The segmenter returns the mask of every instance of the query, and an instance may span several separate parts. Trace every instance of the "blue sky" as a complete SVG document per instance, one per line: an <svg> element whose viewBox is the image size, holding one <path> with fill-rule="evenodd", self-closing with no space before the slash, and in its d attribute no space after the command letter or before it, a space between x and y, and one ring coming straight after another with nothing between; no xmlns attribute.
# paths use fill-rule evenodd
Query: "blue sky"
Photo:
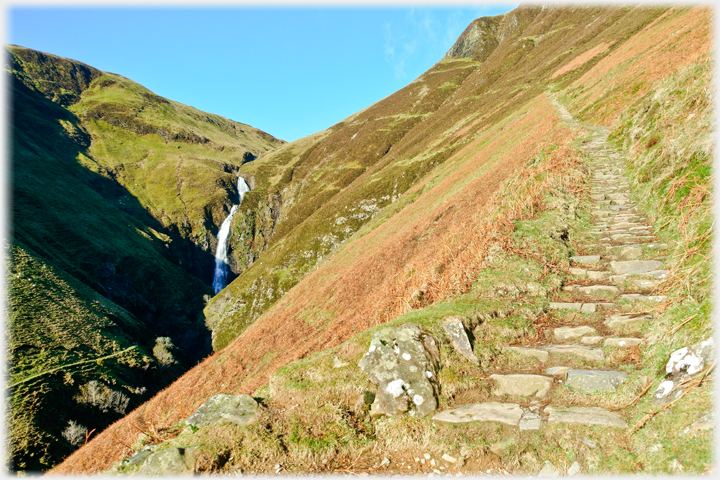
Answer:
<svg viewBox="0 0 720 480"><path fill-rule="evenodd" d="M504 13L516 7L516 4L483 4L441 8L431 6L382 8L376 7L299 6L285 7L220 6L213 8L171 7L143 8L139 7L109 8L45 6L11 7L6 11L6 42L81 61L102 70L120 74L143 85L161 96L259 128L277 137L290 141L324 129L407 85L440 59L472 20L481 16Z"/></svg>

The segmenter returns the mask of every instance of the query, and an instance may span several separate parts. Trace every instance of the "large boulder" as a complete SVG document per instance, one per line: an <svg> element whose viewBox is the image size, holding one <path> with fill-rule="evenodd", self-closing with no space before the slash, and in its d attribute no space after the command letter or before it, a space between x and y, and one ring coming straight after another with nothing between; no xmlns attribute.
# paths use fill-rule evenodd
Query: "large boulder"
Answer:
<svg viewBox="0 0 720 480"><path fill-rule="evenodd" d="M212 397L197 409L195 413L186 419L185 423L189 425L191 424L200 427L225 422L233 423L242 426L250 424L256 421L258 408L258 404L251 396L244 394L235 395L225 394L219 394Z"/></svg>
<svg viewBox="0 0 720 480"><path fill-rule="evenodd" d="M374 334L368 351L359 362L360 367L377 387L377 392L370 410L371 415L399 415L409 411L424 416L436 410L438 405L437 398L439 391L437 376L439 368L439 351L436 340L429 334L415 324L406 324L399 327L389 327L381 329Z"/></svg>

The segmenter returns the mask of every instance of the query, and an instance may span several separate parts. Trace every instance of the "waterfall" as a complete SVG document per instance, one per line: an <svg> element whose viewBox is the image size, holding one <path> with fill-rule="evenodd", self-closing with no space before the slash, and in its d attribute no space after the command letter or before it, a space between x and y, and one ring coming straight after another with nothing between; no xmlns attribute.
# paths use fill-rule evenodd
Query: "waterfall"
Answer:
<svg viewBox="0 0 720 480"><path fill-rule="evenodd" d="M251 190L248 185L242 177L238 177L238 186L239 200L238 204L232 207L230 212L221 225L218 235L218 241L215 256L215 267L212 287L216 294L226 286L229 269L227 251L227 243L233 218L245 194Z"/></svg>

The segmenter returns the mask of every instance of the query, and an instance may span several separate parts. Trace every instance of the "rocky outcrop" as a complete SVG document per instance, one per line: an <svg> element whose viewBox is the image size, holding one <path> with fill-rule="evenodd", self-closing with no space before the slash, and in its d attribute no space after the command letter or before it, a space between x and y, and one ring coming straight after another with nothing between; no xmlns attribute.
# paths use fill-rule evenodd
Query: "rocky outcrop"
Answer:
<svg viewBox="0 0 720 480"><path fill-rule="evenodd" d="M219 394L212 397L197 409L195 413L186 419L185 423L189 425L194 425L198 427L207 426L219 423L227 422L242 426L249 425L257 420L258 404L251 396L244 394L235 395L223 394Z"/></svg>
<svg viewBox="0 0 720 480"><path fill-rule="evenodd" d="M267 193L263 191L251 191L245 195L242 206L234 218L231 228L231 233L228 243L229 265L234 274L239 275L252 265L268 247L278 224L283 206L283 199L280 192Z"/></svg>
<svg viewBox="0 0 720 480"><path fill-rule="evenodd" d="M192 474L194 460L191 455L186 455L185 449L181 449L176 447L170 447L154 453L147 458L139 469L138 474L144 476L186 475Z"/></svg>
<svg viewBox="0 0 720 480"><path fill-rule="evenodd" d="M360 367L377 387L375 399L370 410L371 415L383 415L394 416L409 412L423 416L435 411L438 405L437 397L439 392L439 386L437 377L439 369L439 349L435 339L415 324L407 324L399 327L390 327L379 330L373 337L368 351L359 362Z"/></svg>
<svg viewBox="0 0 720 480"><path fill-rule="evenodd" d="M491 17L483 17L476 20L471 23L446 54L444 58L468 58L477 55L486 57L499 45L498 31L504 17L503 15Z"/></svg>

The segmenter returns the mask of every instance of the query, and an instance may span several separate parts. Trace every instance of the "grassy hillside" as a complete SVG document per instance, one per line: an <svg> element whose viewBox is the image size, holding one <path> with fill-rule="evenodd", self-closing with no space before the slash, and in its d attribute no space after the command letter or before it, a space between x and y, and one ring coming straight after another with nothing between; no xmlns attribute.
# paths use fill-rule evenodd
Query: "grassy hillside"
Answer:
<svg viewBox="0 0 720 480"><path fill-rule="evenodd" d="M257 240L270 247L205 309L219 351L67 459L55 472L101 471L146 443L199 448L201 471L277 473L276 464L290 473L377 470L381 456L392 457L391 472L429 472L412 460L427 451L437 456L463 444L468 471L538 472L544 458L568 463L582 435L601 435L603 447L586 455L590 472L673 472L684 444L678 434L689 422L682 419L706 407L712 398L704 387L633 435L554 429L522 436L507 458L496 457L489 448L509 435L508 429L482 426L469 428L439 427L427 418L371 418L361 401L368 384L357 365L376 326L413 321L440 335L440 322L449 315L461 315L473 323L479 367L461 359L447 344L442 344L441 406L471 402L483 394L487 369L508 367L499 346L522 340L532 343L545 334L547 304L565 282L570 256L581 252L576 242L588 238L590 214L581 147L594 129L563 124L552 101L552 92L586 123L614 126L613 136L632 159L628 170L647 191L645 207L651 216L668 206L656 229L670 247L675 282L665 285L674 300L659 307L655 344L621 358L657 386L670 351L709 334L708 218L710 206L708 160L711 156L711 99L708 94L710 10L705 8L520 8L503 16L473 22L444 60L404 89L327 130L282 147L239 169L255 184L257 196L243 208L234 228L247 248ZM177 424L215 393L249 393L262 400L261 420L249 430L226 426L181 432ZM711 439L702 433L692 437L693 450L703 454L681 462L692 472L705 471ZM629 414L636 423L653 409L647 396ZM617 399L604 400L630 403L643 387L637 380ZM692 114L698 119L673 133L673 120ZM153 441L136 443L138 430L158 432ZM689 216L671 216L676 201L685 202ZM694 139L692 144L671 151L674 138ZM347 177L330 173L347 164L354 166ZM335 369L334 355L349 365ZM643 162L662 166L657 174ZM675 92L680 83L689 87L686 93ZM238 248L245 258L255 252Z"/></svg>
<svg viewBox="0 0 720 480"><path fill-rule="evenodd" d="M433 170L442 170L442 164L462 149L484 129L500 121L547 88L548 83L566 86L661 14L663 9L584 8L572 10L526 7L503 16L475 20L446 57L405 88L323 132L285 146L240 169L241 174L254 179L259 197L249 198L234 221L234 231L231 241L239 258L248 256L256 237L262 237L261 244L270 248L230 285L209 303L204 312L212 329L214 350L223 348L304 277L331 255L333 251L384 209L398 212L397 200ZM271 238L251 232L259 211L272 203L271 195L282 205ZM613 44L581 65L558 76L552 76L575 58L605 44Z"/></svg>
<svg viewBox="0 0 720 480"><path fill-rule="evenodd" d="M237 201L236 174L238 166L283 142L251 127L163 99L131 81L117 75L105 73L78 62L19 47L8 47L6 70L11 90L11 254L8 258L12 312L10 318L10 383L41 373L37 380L12 389L11 462L14 469L44 470L54 465L75 448L60 435L71 419L98 431L121 415L111 409L92 413L75 400L90 381L123 387L130 409L170 382L210 352L209 334L201 315L212 276L215 235L230 206ZM137 347L95 369L82 362L132 347ZM157 350L157 337L168 338L171 343Z"/></svg>

